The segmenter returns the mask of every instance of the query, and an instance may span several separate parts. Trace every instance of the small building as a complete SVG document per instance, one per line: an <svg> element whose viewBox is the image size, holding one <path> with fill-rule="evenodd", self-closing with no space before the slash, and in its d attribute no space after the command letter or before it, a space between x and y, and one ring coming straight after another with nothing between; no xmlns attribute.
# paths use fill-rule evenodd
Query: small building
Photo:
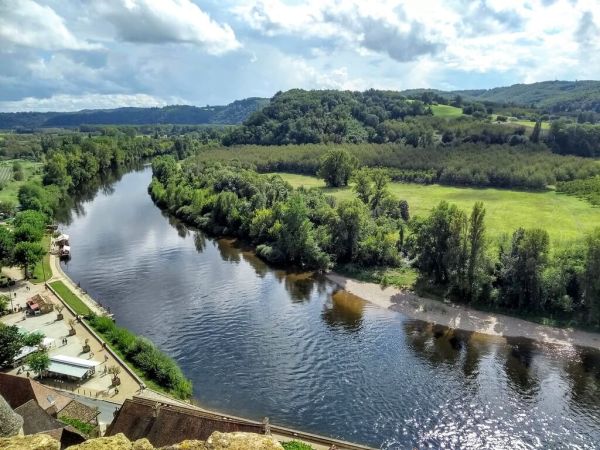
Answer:
<svg viewBox="0 0 600 450"><path fill-rule="evenodd" d="M65 245L61 247L59 251L59 256L62 258L66 258L70 257L70 247L69 245Z"/></svg>
<svg viewBox="0 0 600 450"><path fill-rule="evenodd" d="M50 299L40 294L35 295L26 301L26 313L32 315L46 314L54 310L54 305Z"/></svg>
<svg viewBox="0 0 600 450"><path fill-rule="evenodd" d="M23 346L19 352L13 359L13 366L16 367L22 364L28 356L35 352L39 350L38 347L34 346Z"/></svg>
<svg viewBox="0 0 600 450"><path fill-rule="evenodd" d="M47 370L46 369L47 374L60 378L64 378L72 380L79 381L89 378L95 374L95 367L101 363L95 361L62 355L50 356L50 364Z"/></svg>

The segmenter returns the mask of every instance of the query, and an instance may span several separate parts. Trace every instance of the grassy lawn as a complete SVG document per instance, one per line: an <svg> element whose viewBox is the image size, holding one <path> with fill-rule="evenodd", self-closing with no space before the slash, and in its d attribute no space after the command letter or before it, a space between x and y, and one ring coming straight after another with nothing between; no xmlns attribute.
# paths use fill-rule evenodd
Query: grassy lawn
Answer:
<svg viewBox="0 0 600 450"><path fill-rule="evenodd" d="M23 168L24 175L24 179L20 181L15 181L13 178L12 166L15 160L0 161L0 185L4 185L0 191L0 201L11 201L15 203L18 203L17 197L19 188L27 181L36 179L41 180L41 171L42 163L40 163L24 160L20 160Z"/></svg>
<svg viewBox="0 0 600 450"><path fill-rule="evenodd" d="M362 281L380 284L384 286L392 286L400 288L412 288L417 280L418 274L415 268L409 267L396 268L388 267L372 267L366 268L348 264L337 266L333 269L342 275Z"/></svg>
<svg viewBox="0 0 600 450"><path fill-rule="evenodd" d="M409 202L411 216L425 215L443 199L466 210L470 210L476 201L483 201L486 209L486 224L489 237L494 238L506 233L510 234L518 227L532 228L537 227L547 229L553 243L565 245L580 238L587 232L600 225L600 208L594 207L584 200L550 191L539 193L488 188L484 189L452 187L437 185L424 185L408 183L390 183L390 191L397 197ZM340 199L349 199L355 197L351 188L326 189L323 181L315 177L280 173L283 178L295 187L303 186L319 188Z"/></svg>
<svg viewBox="0 0 600 450"><path fill-rule="evenodd" d="M46 281L52 277L52 271L50 265L50 256L49 252L51 236L47 233L42 239L41 244L46 251L46 253L43 258L41 262L34 267L33 276L30 280L33 284L38 284Z"/></svg>
<svg viewBox="0 0 600 450"><path fill-rule="evenodd" d="M82 315L88 315L92 312L90 310L77 295L72 292L62 281L55 281L49 284L57 293L63 301L69 305L77 314Z"/></svg>
<svg viewBox="0 0 600 450"><path fill-rule="evenodd" d="M532 128L536 125L534 121L522 120L509 120L510 121L508 123L512 124L521 125L527 127ZM550 128L550 123L548 122L542 122L541 125L541 129L544 130L549 130Z"/></svg>
<svg viewBox="0 0 600 450"><path fill-rule="evenodd" d="M462 109L460 108L448 105L430 105L434 116L445 117L457 117L463 115Z"/></svg>

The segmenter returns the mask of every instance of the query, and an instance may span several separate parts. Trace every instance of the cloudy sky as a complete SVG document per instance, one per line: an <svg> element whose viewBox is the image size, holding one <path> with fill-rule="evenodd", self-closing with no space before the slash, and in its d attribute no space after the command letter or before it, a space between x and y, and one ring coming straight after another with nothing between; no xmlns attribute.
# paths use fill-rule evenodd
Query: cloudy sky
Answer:
<svg viewBox="0 0 600 450"><path fill-rule="evenodd" d="M277 91L295 87L364 90L372 87L397 90L420 87L447 89L482 88L553 79L600 79L600 0L304 0L0 0L0 111L41 111L174 104L222 104L250 96L270 97Z"/></svg>

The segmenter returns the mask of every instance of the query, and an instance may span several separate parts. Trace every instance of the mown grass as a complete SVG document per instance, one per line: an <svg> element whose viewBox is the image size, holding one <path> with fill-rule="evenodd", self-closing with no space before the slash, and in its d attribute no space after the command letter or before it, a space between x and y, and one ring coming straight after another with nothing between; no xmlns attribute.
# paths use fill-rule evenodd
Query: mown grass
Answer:
<svg viewBox="0 0 600 450"><path fill-rule="evenodd" d="M413 288L418 278L418 273L415 268L409 267L394 268L392 267L369 267L367 268L348 264L335 267L335 271L345 276L366 282L375 283L385 286L391 286L399 288Z"/></svg>
<svg viewBox="0 0 600 450"><path fill-rule="evenodd" d="M533 128L535 126L535 122L534 121L522 120L509 120L508 124L509 123L512 124L521 125L529 128ZM541 129L544 130L549 130L550 128L550 123L548 122L542 122L541 125Z"/></svg>
<svg viewBox="0 0 600 450"><path fill-rule="evenodd" d="M86 316L91 314L91 311L79 297L75 294L61 281L55 281L50 283L50 285L56 292L64 302L68 304L76 313L76 314Z"/></svg>
<svg viewBox="0 0 600 450"><path fill-rule="evenodd" d="M28 181L37 179L41 180L41 171L42 163L40 163L24 160L19 160L23 168L24 175L23 180L15 181L12 177L12 165L17 160L9 160L0 162L0 172L3 176L2 180L0 180L0 201L10 201L16 204L18 203L18 191L21 186Z"/></svg>
<svg viewBox="0 0 600 450"><path fill-rule="evenodd" d="M41 243L42 247L46 250L46 252L43 258L34 268L33 273L33 277L29 280L35 284L43 283L52 277L52 272L50 264L50 256L49 252L51 237L48 233L42 239Z"/></svg>
<svg viewBox="0 0 600 450"><path fill-rule="evenodd" d="M554 243L566 245L581 238L588 232L600 225L600 208L594 207L584 200L552 191L540 192L517 191L488 188L482 189L453 187L437 185L425 185L409 183L390 183L390 192L409 203L411 216L423 216L429 214L430 210L442 200L455 204L465 210L470 210L476 201L483 201L486 209L486 223L488 235L492 240L504 234L511 234L517 227L546 229ZM355 195L351 188L332 189L326 188L323 181L315 177L294 174L278 173L294 187L318 188L340 199L350 199Z"/></svg>
<svg viewBox="0 0 600 450"><path fill-rule="evenodd" d="M431 105L431 109L434 116L443 117L455 117L462 116L463 112L461 108L456 107L448 105Z"/></svg>

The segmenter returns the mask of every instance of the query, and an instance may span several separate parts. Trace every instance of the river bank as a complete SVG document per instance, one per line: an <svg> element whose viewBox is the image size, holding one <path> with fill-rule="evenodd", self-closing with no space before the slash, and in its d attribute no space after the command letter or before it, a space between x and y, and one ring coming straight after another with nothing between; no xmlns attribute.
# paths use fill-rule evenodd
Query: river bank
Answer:
<svg viewBox="0 0 600 450"><path fill-rule="evenodd" d="M525 338L552 344L571 345L600 349L600 334L593 333L569 328L559 328L538 324L521 319L500 314L493 314L448 302L443 302L418 296L413 292L393 287L383 287L379 284L360 281L332 272L325 275L327 279L336 284L342 289L375 305L402 313L410 318L448 327L502 338L506 337Z"/></svg>

